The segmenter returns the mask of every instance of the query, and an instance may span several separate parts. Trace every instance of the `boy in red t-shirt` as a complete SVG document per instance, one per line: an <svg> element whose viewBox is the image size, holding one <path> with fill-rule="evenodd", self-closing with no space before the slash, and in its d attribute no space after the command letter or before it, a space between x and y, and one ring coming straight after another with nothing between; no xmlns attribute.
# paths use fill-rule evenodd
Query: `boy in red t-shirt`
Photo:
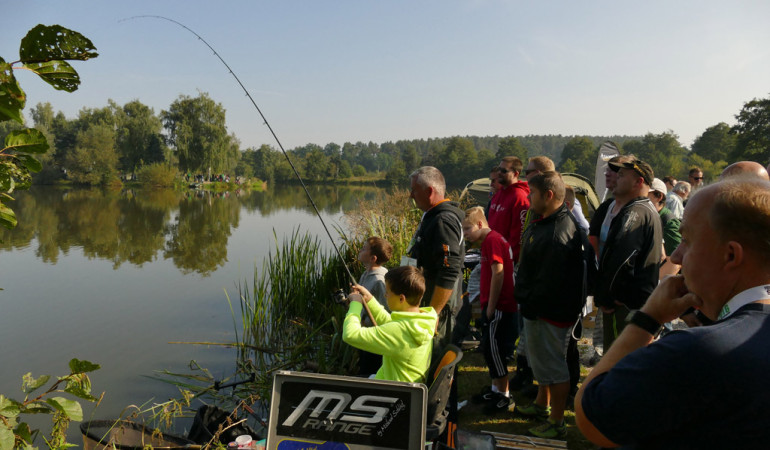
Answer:
<svg viewBox="0 0 770 450"><path fill-rule="evenodd" d="M486 403L483 410L488 414L508 410L511 400L508 390L508 374L506 357L510 352L518 336L517 305L514 298L513 257L511 247L502 235L490 228L481 207L467 209L463 225L463 233L467 241L480 244L481 248L480 303L482 311L482 320L483 324L481 344L492 381L491 387L486 387L471 399L476 403Z"/></svg>

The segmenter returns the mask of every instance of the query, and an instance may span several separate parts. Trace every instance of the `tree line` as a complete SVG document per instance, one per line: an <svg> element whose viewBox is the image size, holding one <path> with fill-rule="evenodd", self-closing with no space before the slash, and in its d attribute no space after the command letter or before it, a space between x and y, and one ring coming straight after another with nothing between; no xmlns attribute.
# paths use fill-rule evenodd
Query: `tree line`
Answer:
<svg viewBox="0 0 770 450"><path fill-rule="evenodd" d="M658 176L671 175L682 179L693 165L700 167L707 179L714 179L728 163L746 159L766 163L770 158L770 98L750 100L736 115L737 125L731 126L723 122L707 128L694 142L691 149L679 144L677 135L672 131L641 136L564 136L560 135L494 136L460 136L377 143L372 142L309 144L288 150L289 156L300 175L308 181L342 181L373 174L384 175L386 182L405 185L410 172L421 165L433 165L443 171L450 185L461 185L473 179L487 176L490 170L503 156L514 155L525 161L529 156L544 155L550 157L560 171L577 173L593 179L599 146L606 140L614 141L623 153L632 153L651 164ZM141 167L153 164L164 164L174 167L180 174L227 175L261 178L270 184L295 181L294 172L282 153L271 145L241 149L239 138L226 130L226 109L204 92L194 97L181 95L167 108L156 114L152 108L135 100L120 106L110 99L104 108L82 108L75 119L66 118L62 112L54 113L51 103L40 103L30 110L32 122L52 143L51 150L40 158L44 168L35 178L37 183L48 183L64 176L77 183L96 185L106 183L118 177L131 178ZM5 121L0 126L0 138L19 125Z"/></svg>

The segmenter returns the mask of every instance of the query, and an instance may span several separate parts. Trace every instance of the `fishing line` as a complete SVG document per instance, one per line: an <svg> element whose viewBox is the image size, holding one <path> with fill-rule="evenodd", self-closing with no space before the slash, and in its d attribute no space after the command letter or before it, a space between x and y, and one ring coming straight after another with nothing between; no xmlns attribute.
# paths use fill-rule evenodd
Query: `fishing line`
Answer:
<svg viewBox="0 0 770 450"><path fill-rule="evenodd" d="M142 18L153 18L165 20L173 23L185 29L194 35L207 46L228 70L235 79L255 108L272 135L300 183L317 216L321 222L345 270L354 284L356 282L330 232L304 182L276 134L254 99L235 73L216 50L204 39L197 33L183 24L175 20L163 16L153 15L139 15L119 20L119 22Z"/></svg>

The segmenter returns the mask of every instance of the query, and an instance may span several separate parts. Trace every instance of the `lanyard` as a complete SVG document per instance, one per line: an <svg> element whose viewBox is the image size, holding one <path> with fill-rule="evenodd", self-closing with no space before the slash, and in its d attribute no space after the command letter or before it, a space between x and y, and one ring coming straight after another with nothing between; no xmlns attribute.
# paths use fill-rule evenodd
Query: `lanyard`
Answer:
<svg viewBox="0 0 770 450"><path fill-rule="evenodd" d="M719 315L717 321L726 318L739 309L747 304L762 300L770 300L770 285L761 285L745 290L735 296L724 305Z"/></svg>

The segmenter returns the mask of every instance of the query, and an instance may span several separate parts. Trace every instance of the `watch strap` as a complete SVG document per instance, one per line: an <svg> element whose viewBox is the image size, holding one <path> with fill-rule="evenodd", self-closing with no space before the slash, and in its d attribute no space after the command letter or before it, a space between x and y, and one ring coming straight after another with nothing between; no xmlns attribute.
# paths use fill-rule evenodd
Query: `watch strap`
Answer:
<svg viewBox="0 0 770 450"><path fill-rule="evenodd" d="M627 316L627 322L635 325L640 328L641 328L656 337L662 330L663 326L659 323L652 317L646 313L642 312L641 310L633 311L633 312Z"/></svg>

